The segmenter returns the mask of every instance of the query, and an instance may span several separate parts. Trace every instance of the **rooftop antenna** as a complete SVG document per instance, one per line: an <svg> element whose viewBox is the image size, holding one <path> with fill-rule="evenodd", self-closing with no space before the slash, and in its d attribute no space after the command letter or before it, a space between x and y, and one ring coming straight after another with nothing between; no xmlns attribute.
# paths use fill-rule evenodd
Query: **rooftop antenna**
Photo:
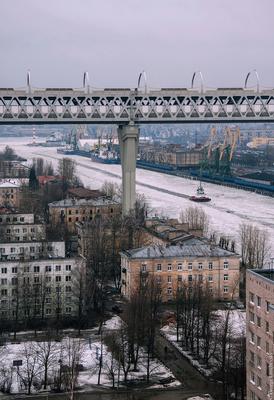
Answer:
<svg viewBox="0 0 274 400"><path fill-rule="evenodd" d="M83 85L85 92L86 93L90 93L90 86L89 75L87 71L85 71L83 77Z"/></svg>

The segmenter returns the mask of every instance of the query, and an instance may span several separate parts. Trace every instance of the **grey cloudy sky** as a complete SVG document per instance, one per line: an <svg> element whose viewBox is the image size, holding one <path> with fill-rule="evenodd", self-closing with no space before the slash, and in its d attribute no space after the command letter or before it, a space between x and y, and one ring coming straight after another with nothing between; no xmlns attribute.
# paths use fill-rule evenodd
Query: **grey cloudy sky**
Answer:
<svg viewBox="0 0 274 400"><path fill-rule="evenodd" d="M108 87L115 86L135 87L138 74L143 68L147 71L149 86L160 87L188 87L194 70L199 70L203 72L207 86L217 87L224 86L242 86L247 72L255 67L260 74L262 85L274 87L274 0L27 0L0 0L0 87L24 86L27 68L31 69L32 85L39 87L54 87L58 86L81 87L83 71L89 71L91 85L95 87Z"/></svg>

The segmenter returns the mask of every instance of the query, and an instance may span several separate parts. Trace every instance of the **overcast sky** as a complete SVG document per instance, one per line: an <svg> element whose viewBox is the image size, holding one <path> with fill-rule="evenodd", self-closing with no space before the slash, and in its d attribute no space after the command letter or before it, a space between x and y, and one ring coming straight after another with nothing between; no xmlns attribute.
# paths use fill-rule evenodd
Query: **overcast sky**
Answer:
<svg viewBox="0 0 274 400"><path fill-rule="evenodd" d="M262 86L274 86L274 0L0 0L0 87L16 87L25 85L27 68L31 70L31 78L33 86L42 87L55 87L59 86L80 87L84 70L89 72L92 87L135 87L139 72L144 69L147 73L149 87L189 87L192 75L195 70L202 70L207 87L242 86L247 72L256 68L261 78Z"/></svg>

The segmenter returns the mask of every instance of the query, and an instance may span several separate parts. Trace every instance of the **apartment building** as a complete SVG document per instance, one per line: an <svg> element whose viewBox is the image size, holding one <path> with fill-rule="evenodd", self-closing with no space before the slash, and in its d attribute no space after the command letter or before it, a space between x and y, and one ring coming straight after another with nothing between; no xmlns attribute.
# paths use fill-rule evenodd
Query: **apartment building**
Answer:
<svg viewBox="0 0 274 400"><path fill-rule="evenodd" d="M273 379L274 325L274 270L247 270L246 277L246 311L247 321L246 344L246 359L247 381L247 400L257 400L274 399L273 386Z"/></svg>
<svg viewBox="0 0 274 400"><path fill-rule="evenodd" d="M34 214L28 213L10 212L0 212L0 240L9 242L10 241L20 242L25 241L45 240L46 234L45 224L34 216Z"/></svg>
<svg viewBox="0 0 274 400"><path fill-rule="evenodd" d="M66 257L65 241L49 241L46 237L45 225L32 214L26 214L15 212L9 212L7 208L0 215L0 322L13 320L22 321L36 319L71 317L76 316L78 311L77 298L77 287L79 287L79 279L83 280L80 287L83 287L85 276L85 263L83 259L78 257Z"/></svg>
<svg viewBox="0 0 274 400"><path fill-rule="evenodd" d="M210 291L215 298L221 300L237 300L239 295L239 278L240 256L233 252L226 250L215 245L211 245L204 243L199 244L177 245L169 245L165 246L161 245L146 246L141 248L121 252L122 295L129 299L138 286L141 274L153 274L158 283L161 284L163 300L168 301L174 299L178 285L186 284L190 286L195 282L199 282L202 285L208 285Z"/></svg>
<svg viewBox="0 0 274 400"><path fill-rule="evenodd" d="M20 198L20 186L17 184L7 181L0 183L0 206L11 207L17 207L19 206Z"/></svg>
<svg viewBox="0 0 274 400"><path fill-rule="evenodd" d="M95 217L108 218L112 217L115 213L120 212L120 204L113 200L108 199L105 197L94 199L82 199L70 198L59 201L54 202L49 204L49 218L50 222L53 226L57 226L61 224L65 224L67 228L70 232L76 232L75 223L79 222L83 222L92 221Z"/></svg>
<svg viewBox="0 0 274 400"><path fill-rule="evenodd" d="M83 287L85 275L85 261L81 258L49 258L32 261L8 261L0 262L0 322L16 320L22 322L37 319L42 320L52 318L56 319L65 317L69 318L77 316L79 305L79 298L81 294L78 288ZM82 285L78 283L83 280Z"/></svg>

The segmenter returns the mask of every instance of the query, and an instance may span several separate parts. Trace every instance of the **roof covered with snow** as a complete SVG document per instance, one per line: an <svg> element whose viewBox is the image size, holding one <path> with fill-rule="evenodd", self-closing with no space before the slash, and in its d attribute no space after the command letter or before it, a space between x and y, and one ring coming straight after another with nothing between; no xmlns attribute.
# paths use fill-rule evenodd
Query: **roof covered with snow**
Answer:
<svg viewBox="0 0 274 400"><path fill-rule="evenodd" d="M17 184L7 181L6 182L0 183L0 188L19 188L19 184L18 186Z"/></svg>
<svg viewBox="0 0 274 400"><path fill-rule="evenodd" d="M162 258L161 257L167 258L170 257L240 257L240 256L232 252L215 245L201 244L189 245L185 245L180 245L172 246L160 246L162 245L146 246L141 248L125 251L122 253L132 259Z"/></svg>

